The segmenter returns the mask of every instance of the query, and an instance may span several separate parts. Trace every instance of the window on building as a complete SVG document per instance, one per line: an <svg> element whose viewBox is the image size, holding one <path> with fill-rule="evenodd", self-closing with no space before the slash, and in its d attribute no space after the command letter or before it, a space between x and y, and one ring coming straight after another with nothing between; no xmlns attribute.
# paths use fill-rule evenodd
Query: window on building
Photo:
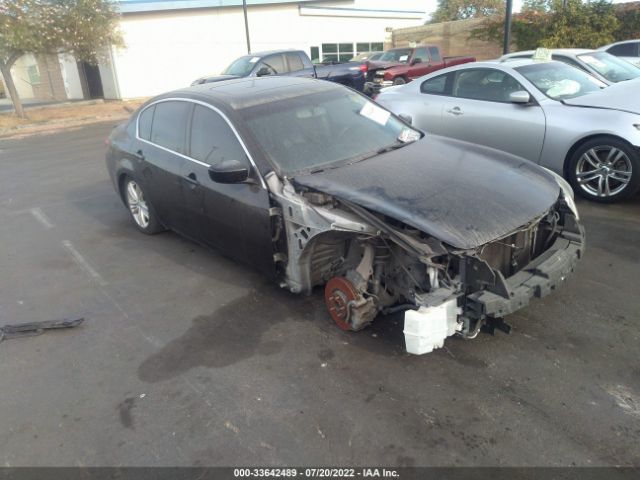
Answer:
<svg viewBox="0 0 640 480"><path fill-rule="evenodd" d="M217 113L209 108L198 105L196 105L193 113L190 144L190 156L197 160L213 165L225 160L237 160L242 162L246 162L246 155L236 136L223 118Z"/></svg>
<svg viewBox="0 0 640 480"><path fill-rule="evenodd" d="M323 43L322 48L323 62L327 63L334 62L346 62L354 57L354 43Z"/></svg>
<svg viewBox="0 0 640 480"><path fill-rule="evenodd" d="M314 46L310 48L310 55L311 61L315 63L319 62L320 58L320 52L319 47L315 46Z"/></svg>
<svg viewBox="0 0 640 480"><path fill-rule="evenodd" d="M358 42L356 45L356 51L358 55L365 53L382 52L384 46L382 42Z"/></svg>
<svg viewBox="0 0 640 480"><path fill-rule="evenodd" d="M187 121L192 103L177 101L169 101L159 103L155 107L151 132L151 141L156 144L178 153L185 153L185 133Z"/></svg>
<svg viewBox="0 0 640 480"><path fill-rule="evenodd" d="M32 86L33 85L41 83L41 78L39 70L37 64L34 64L27 67L27 73L29 78L29 82Z"/></svg>

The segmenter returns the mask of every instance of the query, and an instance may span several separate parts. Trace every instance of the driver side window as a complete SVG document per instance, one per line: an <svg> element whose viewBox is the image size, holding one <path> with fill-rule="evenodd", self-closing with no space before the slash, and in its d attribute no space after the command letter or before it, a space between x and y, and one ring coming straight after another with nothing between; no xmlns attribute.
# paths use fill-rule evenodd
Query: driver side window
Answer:
<svg viewBox="0 0 640 480"><path fill-rule="evenodd" d="M288 72L284 59L282 55L278 54L279 55L274 55L268 56L262 59L258 65L256 72L269 72L264 75L280 75Z"/></svg>
<svg viewBox="0 0 640 480"><path fill-rule="evenodd" d="M225 160L237 160L248 166L249 162L243 149L235 134L224 119L216 112L209 108L196 104L193 112L189 151L192 158L210 165L214 165Z"/></svg>
<svg viewBox="0 0 640 480"><path fill-rule="evenodd" d="M517 80L507 73L499 70L489 69L466 69L461 71L457 72L453 84L453 96L461 98L494 102L509 103L509 97L511 93L518 91L526 90Z"/></svg>

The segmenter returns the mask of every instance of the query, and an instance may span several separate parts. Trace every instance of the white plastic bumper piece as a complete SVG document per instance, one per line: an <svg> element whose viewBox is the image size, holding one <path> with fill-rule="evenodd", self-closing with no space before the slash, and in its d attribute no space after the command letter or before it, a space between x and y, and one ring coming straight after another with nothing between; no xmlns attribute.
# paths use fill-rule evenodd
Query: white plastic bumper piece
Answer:
<svg viewBox="0 0 640 480"><path fill-rule="evenodd" d="M442 348L447 337L451 336L460 329L457 319L462 310L457 307L457 300L455 298L434 307L421 307L417 310L409 310L405 312L404 319L404 331L406 347L407 352L420 355L431 352L436 348Z"/></svg>

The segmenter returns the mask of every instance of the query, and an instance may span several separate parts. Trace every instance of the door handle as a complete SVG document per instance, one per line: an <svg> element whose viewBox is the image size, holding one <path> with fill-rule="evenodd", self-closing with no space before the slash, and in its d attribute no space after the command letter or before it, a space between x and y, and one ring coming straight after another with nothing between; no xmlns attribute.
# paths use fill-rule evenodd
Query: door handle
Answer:
<svg viewBox="0 0 640 480"><path fill-rule="evenodd" d="M447 111L447 112L453 115L458 116L463 114L463 112L460 107L454 107L448 110Z"/></svg>
<svg viewBox="0 0 640 480"><path fill-rule="evenodd" d="M200 185L200 183L197 178L196 174L192 172L193 173L190 173L184 177L183 177L186 182L189 183L191 189L195 188Z"/></svg>

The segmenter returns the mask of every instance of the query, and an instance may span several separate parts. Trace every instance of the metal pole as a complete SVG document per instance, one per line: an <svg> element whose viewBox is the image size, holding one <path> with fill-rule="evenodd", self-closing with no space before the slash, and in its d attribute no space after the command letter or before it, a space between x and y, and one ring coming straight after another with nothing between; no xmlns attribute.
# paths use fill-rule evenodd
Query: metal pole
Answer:
<svg viewBox="0 0 640 480"><path fill-rule="evenodd" d="M249 55L251 52L248 21L247 10L247 5L246 0L243 0L243 9L244 15L245 29L246 35L247 51Z"/></svg>
<svg viewBox="0 0 640 480"><path fill-rule="evenodd" d="M506 0L506 11L504 31L504 35L503 54L508 54L510 47L511 26L512 20L512 12L513 0Z"/></svg>

